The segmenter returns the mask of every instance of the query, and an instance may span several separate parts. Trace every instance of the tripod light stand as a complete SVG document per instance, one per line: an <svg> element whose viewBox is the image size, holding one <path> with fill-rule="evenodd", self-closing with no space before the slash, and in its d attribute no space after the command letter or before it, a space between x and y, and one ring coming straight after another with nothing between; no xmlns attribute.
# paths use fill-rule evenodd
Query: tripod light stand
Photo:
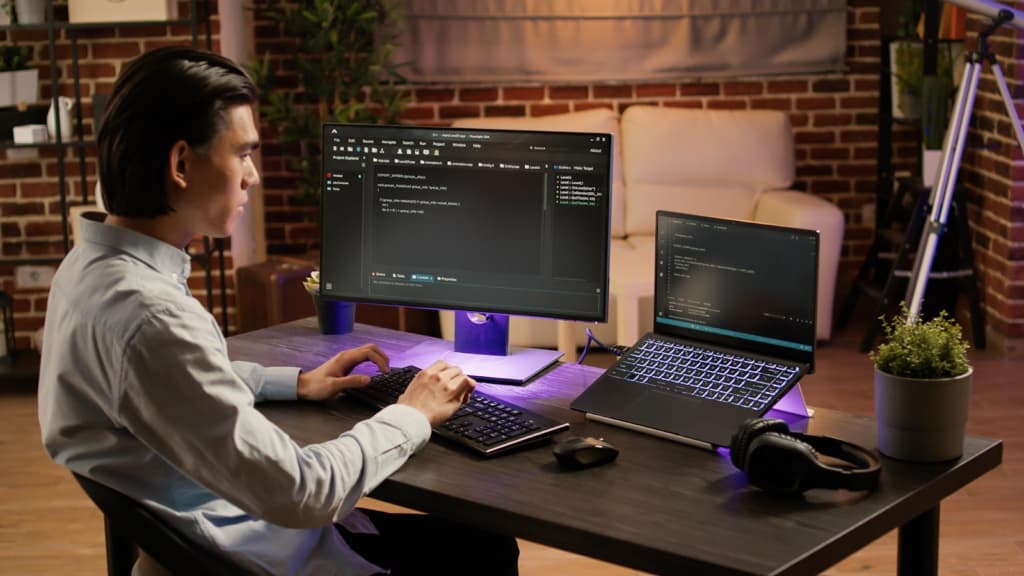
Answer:
<svg viewBox="0 0 1024 576"><path fill-rule="evenodd" d="M997 4L978 0L959 0L951 3L992 16L992 21L989 27L979 34L977 48L967 55L962 81L959 86L942 151L938 176L929 198L930 212L927 220L924 224L905 299L908 310L908 322L914 322L919 314L939 239L945 228L970 123L973 107L984 62L989 63L1016 136L1017 143L1024 153L1024 131L1010 95L1004 76L996 58L989 48L988 37L1002 26L1014 20L1016 14L1020 13ZM1020 28L1024 23L1015 21L1014 26Z"/></svg>

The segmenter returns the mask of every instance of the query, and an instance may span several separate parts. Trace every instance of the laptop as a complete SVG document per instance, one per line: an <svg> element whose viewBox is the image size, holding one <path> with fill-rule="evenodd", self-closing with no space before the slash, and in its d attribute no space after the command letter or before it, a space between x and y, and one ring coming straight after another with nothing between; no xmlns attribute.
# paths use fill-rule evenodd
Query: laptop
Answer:
<svg viewBox="0 0 1024 576"><path fill-rule="evenodd" d="M633 429L710 449L729 445L732 435L746 419L762 416L795 386L802 376L813 371L815 348L819 235L816 231L658 210L655 249L654 331L646 334L570 404L572 409L584 412L588 418Z"/></svg>

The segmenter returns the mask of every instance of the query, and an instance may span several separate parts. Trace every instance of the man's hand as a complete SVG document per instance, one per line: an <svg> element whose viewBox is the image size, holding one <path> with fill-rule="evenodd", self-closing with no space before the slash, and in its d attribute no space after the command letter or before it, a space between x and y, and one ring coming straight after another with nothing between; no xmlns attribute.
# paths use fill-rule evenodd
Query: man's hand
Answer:
<svg viewBox="0 0 1024 576"><path fill-rule="evenodd" d="M369 384L371 378L366 375L350 375L351 369L365 361L373 362L381 372L388 372L389 360L376 344L368 344L360 347L340 352L317 368L308 372L300 373L297 384L297 397L306 400L326 400L334 397L346 388L362 387Z"/></svg>
<svg viewBox="0 0 1024 576"><path fill-rule="evenodd" d="M468 401L476 384L474 380L464 374L461 369L442 360L438 360L429 367L419 372L409 384L404 393L398 398L397 403L408 405L419 410L425 415L432 426L436 426L449 418L460 406Z"/></svg>

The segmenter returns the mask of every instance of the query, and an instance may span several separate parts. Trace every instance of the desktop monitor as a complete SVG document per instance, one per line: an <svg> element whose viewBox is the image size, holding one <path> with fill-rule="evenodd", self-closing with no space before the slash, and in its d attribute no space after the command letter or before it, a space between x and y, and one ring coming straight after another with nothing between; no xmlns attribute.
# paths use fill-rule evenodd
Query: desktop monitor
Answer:
<svg viewBox="0 0 1024 576"><path fill-rule="evenodd" d="M557 351L510 348L508 344L508 314L588 321L606 321L610 233L610 191L612 138L610 134L327 123L323 124L323 159L321 221L321 291L323 297L356 302L455 310L454 354L445 357L479 380L522 383L561 357Z"/></svg>

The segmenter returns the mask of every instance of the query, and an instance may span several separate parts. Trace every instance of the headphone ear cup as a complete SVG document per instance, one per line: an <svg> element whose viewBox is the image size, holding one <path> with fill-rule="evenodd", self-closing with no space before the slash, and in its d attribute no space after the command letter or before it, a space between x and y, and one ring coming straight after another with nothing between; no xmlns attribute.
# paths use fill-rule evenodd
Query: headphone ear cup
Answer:
<svg viewBox="0 0 1024 576"><path fill-rule="evenodd" d="M758 436L767 432L777 432L783 434L789 433L788 425L783 420L777 419L753 418L746 420L733 435L730 444L730 458L732 463L737 469L745 471L748 450L752 441Z"/></svg>
<svg viewBox="0 0 1024 576"><path fill-rule="evenodd" d="M779 494L796 494L814 486L808 484L812 468L816 467L817 453L811 445L798 438L783 432L762 433L752 440L747 448L745 472L750 483L767 492Z"/></svg>

